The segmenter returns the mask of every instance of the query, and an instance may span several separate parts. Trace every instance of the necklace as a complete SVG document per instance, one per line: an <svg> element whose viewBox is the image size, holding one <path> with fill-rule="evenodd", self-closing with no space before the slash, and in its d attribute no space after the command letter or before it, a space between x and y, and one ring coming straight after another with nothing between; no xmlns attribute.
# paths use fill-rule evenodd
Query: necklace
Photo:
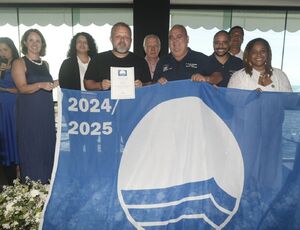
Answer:
<svg viewBox="0 0 300 230"><path fill-rule="evenodd" d="M28 59L28 60L37 65L42 65L43 63L43 61L41 59L38 61L32 59L26 56Z"/></svg>

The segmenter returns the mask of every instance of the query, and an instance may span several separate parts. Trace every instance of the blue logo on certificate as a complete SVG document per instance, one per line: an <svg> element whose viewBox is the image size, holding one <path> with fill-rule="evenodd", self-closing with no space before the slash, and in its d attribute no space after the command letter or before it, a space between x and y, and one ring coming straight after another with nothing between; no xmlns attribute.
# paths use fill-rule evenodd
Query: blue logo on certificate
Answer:
<svg viewBox="0 0 300 230"><path fill-rule="evenodd" d="M121 70L118 70L118 76L121 77L126 77L127 75L127 70L123 69L119 69Z"/></svg>

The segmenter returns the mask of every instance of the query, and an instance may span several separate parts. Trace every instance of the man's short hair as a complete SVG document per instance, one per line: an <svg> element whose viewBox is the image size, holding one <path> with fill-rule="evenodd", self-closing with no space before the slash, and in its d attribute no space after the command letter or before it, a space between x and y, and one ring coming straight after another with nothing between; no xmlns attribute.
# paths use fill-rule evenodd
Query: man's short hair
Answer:
<svg viewBox="0 0 300 230"><path fill-rule="evenodd" d="M119 22L115 24L114 24L111 30L111 37L113 37L113 35L118 27L124 27L128 29L130 36L131 38L132 34L132 33L129 25L123 22Z"/></svg>
<svg viewBox="0 0 300 230"><path fill-rule="evenodd" d="M146 41L150 38L152 38L156 39L157 43L158 43L159 47L161 47L161 43L159 37L157 35L153 34L150 34L146 35L143 41L143 46L145 50L146 46Z"/></svg>
<svg viewBox="0 0 300 230"><path fill-rule="evenodd" d="M230 28L232 29L229 30L229 34L231 34L233 30L238 29L242 32L242 35L244 35L244 29L240 26L237 25Z"/></svg>
<svg viewBox="0 0 300 230"><path fill-rule="evenodd" d="M231 36L230 33L225 30L221 30L219 31L215 34L213 39L214 39L220 34L224 34L228 36L230 40Z"/></svg>
<svg viewBox="0 0 300 230"><path fill-rule="evenodd" d="M185 27L184 26L179 24L175 24L171 29L169 33L173 30L175 29L179 29L183 32L186 37L188 37L187 31Z"/></svg>

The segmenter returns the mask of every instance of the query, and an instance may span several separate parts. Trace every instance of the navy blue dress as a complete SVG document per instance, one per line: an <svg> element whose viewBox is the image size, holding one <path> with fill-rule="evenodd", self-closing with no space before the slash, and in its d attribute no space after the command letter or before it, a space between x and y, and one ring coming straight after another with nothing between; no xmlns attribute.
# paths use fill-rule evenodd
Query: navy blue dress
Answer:
<svg viewBox="0 0 300 230"><path fill-rule="evenodd" d="M21 181L24 182L26 176L33 180L41 180L42 183L47 183L51 176L54 158L56 135L54 113L54 106L52 92L40 89L39 91L29 94L18 94L17 98L16 107L17 133L18 144L20 156L20 165ZM30 84L38 82L53 82L53 80L44 61L42 65L33 64L27 57L23 57L25 62L27 71L26 76L27 83Z"/></svg>
<svg viewBox="0 0 300 230"><path fill-rule="evenodd" d="M17 147L16 132L16 119L15 114L16 94L4 91L0 91L0 153L1 163L6 166L9 166L19 164L19 155ZM0 87L5 88L14 88L16 87L12 79L11 70L6 70L3 79L0 79Z"/></svg>

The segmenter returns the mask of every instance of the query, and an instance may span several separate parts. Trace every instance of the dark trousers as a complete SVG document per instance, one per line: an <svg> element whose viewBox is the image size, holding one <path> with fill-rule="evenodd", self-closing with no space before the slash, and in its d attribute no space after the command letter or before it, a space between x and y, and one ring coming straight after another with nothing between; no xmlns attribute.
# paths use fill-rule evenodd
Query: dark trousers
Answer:
<svg viewBox="0 0 300 230"><path fill-rule="evenodd" d="M16 165L6 166L0 164L0 191L2 190L2 186L5 185L11 185L13 184L13 180L17 178L17 174Z"/></svg>

